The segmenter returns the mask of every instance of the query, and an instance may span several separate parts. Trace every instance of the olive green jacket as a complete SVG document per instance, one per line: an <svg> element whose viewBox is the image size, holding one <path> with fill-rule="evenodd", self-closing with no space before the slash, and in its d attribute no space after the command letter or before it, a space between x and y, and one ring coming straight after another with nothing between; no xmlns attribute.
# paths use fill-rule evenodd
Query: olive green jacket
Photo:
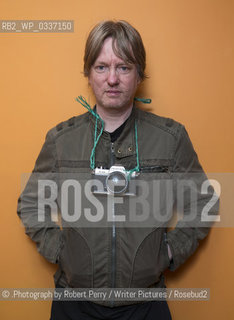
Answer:
<svg viewBox="0 0 234 320"><path fill-rule="evenodd" d="M131 225L121 227L113 222L109 227L79 227L79 223L75 225L70 224L66 225L62 219L63 230L59 223L52 222L50 210L47 210L44 221L38 221L38 177L42 175L44 179L50 179L54 173L58 182L58 176L68 174L69 178L80 174L87 175L87 180L91 178L90 157L94 143L95 121L94 116L88 112L80 116L74 117L59 124L48 132L45 142L38 157L32 174L18 201L18 214L26 227L26 232L37 245L39 251L49 262L58 263L58 270L55 275L55 283L59 286L81 288L134 288L164 287L163 273L166 269L175 270L189 258L197 248L199 241L205 237L209 230L209 224L204 226L198 223L194 225L184 218L180 220L174 229L167 233L167 223L142 226L131 228ZM197 210L196 221L200 220L204 206L211 199L213 190L206 194L200 193L201 185L206 178L184 126L174 120L157 116L134 107L132 112L119 138L112 144L108 133L104 131L101 136L95 151L95 166L108 168L115 163L122 165L128 171L136 166L136 146L138 147L140 171L139 178L151 181L164 178L176 181L178 177L185 180L191 178L192 174L196 174L195 182L197 189ZM189 214L189 192L185 188L184 197L184 217ZM116 302L111 304L105 301L100 303L109 306L134 303L132 302ZM167 242L171 249L173 259L170 263L168 255ZM177 202L177 190L173 197L173 207ZM100 133L101 126L99 122L97 134ZM217 206L213 205L213 212L217 212ZM137 145L136 140L135 122L137 126ZM126 209L119 207L119 214ZM163 211L165 206L161 204L159 209ZM150 205L150 214L155 209Z"/></svg>

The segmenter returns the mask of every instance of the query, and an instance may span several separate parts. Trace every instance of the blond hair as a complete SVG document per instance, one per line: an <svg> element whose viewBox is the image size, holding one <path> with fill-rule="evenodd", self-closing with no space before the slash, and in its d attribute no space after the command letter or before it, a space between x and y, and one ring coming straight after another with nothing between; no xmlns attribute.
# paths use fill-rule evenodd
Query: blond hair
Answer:
<svg viewBox="0 0 234 320"><path fill-rule="evenodd" d="M87 39L85 48L84 61L84 74L86 77L89 76L91 67L95 62L99 55L102 48L104 42L107 38L111 37L113 40L112 44L113 50L116 55L127 63L136 65L137 71L140 79L143 80L146 78L145 70L146 62L146 55L143 43L140 35L138 31L132 26L127 22L123 20L115 21L110 20L106 20L99 23L91 30Z"/></svg>

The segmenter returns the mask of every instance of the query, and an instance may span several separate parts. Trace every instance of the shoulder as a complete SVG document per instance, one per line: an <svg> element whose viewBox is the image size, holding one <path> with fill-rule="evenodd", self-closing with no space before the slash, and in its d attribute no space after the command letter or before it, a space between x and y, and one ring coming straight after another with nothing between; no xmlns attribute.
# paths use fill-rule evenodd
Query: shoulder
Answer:
<svg viewBox="0 0 234 320"><path fill-rule="evenodd" d="M142 126L151 127L152 129L156 128L155 129L160 131L163 133L168 134L174 136L174 138L178 138L178 137L181 133L181 132L184 128L183 124L173 119L157 115L153 113L136 108L138 121L140 121Z"/></svg>
<svg viewBox="0 0 234 320"><path fill-rule="evenodd" d="M89 113L87 112L83 114L78 116L74 116L66 120L59 123L50 129L47 133L46 137L52 139L56 139L61 136L66 134L69 133L77 128L86 127L89 121Z"/></svg>

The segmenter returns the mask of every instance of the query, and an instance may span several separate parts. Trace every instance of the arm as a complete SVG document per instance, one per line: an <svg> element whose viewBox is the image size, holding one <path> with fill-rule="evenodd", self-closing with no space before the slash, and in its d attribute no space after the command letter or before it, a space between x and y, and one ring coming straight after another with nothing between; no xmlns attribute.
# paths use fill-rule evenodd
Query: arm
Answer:
<svg viewBox="0 0 234 320"><path fill-rule="evenodd" d="M194 183L196 195L195 207L196 209L196 218L190 221L186 218L191 214L191 207L190 188L184 189L183 200L183 218L179 220L174 230L168 232L167 234L168 250L169 258L171 258L170 270L175 270L189 258L195 251L199 244L199 241L206 237L211 226L211 223L201 222L201 217L202 211L207 202L212 198L214 191L212 187L209 187L209 191L206 195L201 193L201 188L202 184L207 178L200 164L196 153L185 129L182 125L180 129L174 155L175 162L173 170L173 174L175 182L175 194L177 194L178 188L177 181L182 179L186 181L190 180ZM212 214L217 214L219 204L217 198L217 201L211 210ZM175 200L175 204L178 204L178 198Z"/></svg>
<svg viewBox="0 0 234 320"><path fill-rule="evenodd" d="M36 243L39 252L49 261L56 264L61 244L60 234L61 235L59 224L58 225L52 221L50 209L46 206L45 211L45 218L43 222L39 221L38 216L39 211L38 202L40 199L40 195L38 195L38 179L54 179L55 174L56 154L56 147L54 141L53 135L50 131L46 136L46 140L38 157L33 171L29 179L25 188L18 199L18 203L17 212L25 227L26 234Z"/></svg>

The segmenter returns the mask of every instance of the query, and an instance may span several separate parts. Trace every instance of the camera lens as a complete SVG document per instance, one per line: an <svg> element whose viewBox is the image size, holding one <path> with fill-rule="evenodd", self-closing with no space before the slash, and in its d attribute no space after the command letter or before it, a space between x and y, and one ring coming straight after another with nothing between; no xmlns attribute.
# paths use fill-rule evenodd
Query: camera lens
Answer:
<svg viewBox="0 0 234 320"><path fill-rule="evenodd" d="M126 176L123 172L119 171L114 171L110 173L109 174L106 179L106 183L107 189L110 193L115 194L121 194L125 192L127 188L128 184L128 181Z"/></svg>

